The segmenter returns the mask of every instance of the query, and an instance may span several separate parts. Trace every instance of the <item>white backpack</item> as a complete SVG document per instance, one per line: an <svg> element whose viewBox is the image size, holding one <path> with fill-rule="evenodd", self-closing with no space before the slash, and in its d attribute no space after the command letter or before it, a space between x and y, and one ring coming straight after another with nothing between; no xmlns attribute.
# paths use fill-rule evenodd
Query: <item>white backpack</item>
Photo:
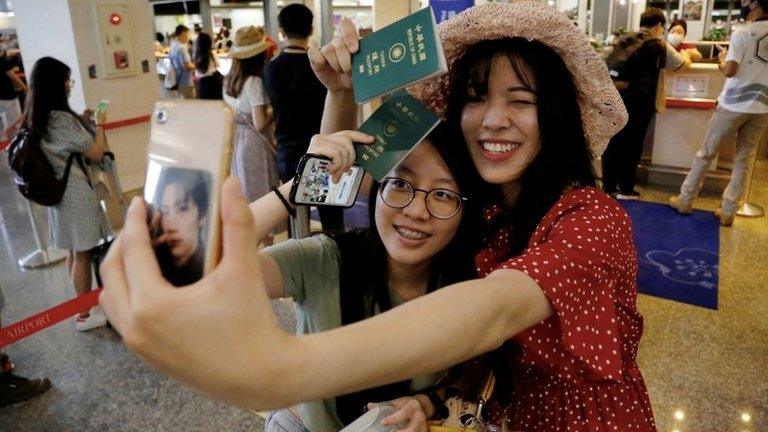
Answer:
<svg viewBox="0 0 768 432"><path fill-rule="evenodd" d="M178 83L175 69L169 56L167 60L168 63L164 80L164 87L168 90L172 90L176 88Z"/></svg>

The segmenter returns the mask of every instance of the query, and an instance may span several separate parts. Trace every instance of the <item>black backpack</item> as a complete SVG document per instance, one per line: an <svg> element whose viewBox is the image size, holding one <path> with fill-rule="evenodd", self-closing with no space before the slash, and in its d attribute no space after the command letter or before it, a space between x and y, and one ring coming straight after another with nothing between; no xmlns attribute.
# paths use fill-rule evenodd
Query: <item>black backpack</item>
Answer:
<svg viewBox="0 0 768 432"><path fill-rule="evenodd" d="M22 129L13 139L8 149L8 162L13 173L14 181L22 195L26 198L38 204L45 206L54 206L62 200L67 185L72 163L76 159L83 172L87 174L80 153L72 153L68 158L64 175L62 179L57 179L53 167L40 146L40 137L29 129Z"/></svg>
<svg viewBox="0 0 768 432"><path fill-rule="evenodd" d="M614 45L613 49L605 58L608 69L613 80L623 80L625 73L625 66L629 59L647 42L656 38L646 32L640 31L638 32L632 32L622 35Z"/></svg>

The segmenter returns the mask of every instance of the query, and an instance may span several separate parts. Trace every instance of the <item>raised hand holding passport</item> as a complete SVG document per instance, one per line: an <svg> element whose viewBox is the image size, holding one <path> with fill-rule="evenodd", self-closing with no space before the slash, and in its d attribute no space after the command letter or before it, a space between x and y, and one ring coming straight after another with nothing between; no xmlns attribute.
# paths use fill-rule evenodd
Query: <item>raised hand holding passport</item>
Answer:
<svg viewBox="0 0 768 432"><path fill-rule="evenodd" d="M313 46L308 49L308 56L313 70L320 81L330 92L352 89L351 69L352 55L359 50L359 38L357 30L353 23L348 18L344 18L339 27L340 35L333 38L331 42L319 49Z"/></svg>

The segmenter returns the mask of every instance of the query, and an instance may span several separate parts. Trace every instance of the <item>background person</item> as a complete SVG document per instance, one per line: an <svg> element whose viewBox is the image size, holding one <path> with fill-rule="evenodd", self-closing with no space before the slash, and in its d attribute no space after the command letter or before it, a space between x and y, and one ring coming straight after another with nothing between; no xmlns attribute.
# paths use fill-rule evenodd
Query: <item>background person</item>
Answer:
<svg viewBox="0 0 768 432"><path fill-rule="evenodd" d="M11 404L23 402L38 396L44 393L50 389L51 383L48 378L36 379L29 379L13 374L15 366L8 356L0 350L0 408ZM0 316L5 304L5 299L3 295L2 287L0 285ZM0 320L0 328L2 328L2 323Z"/></svg>
<svg viewBox="0 0 768 432"><path fill-rule="evenodd" d="M17 68L8 61L7 50L0 52L0 140L10 140L13 132L14 126L21 117L21 106L17 91L27 93L27 86L17 75L15 71Z"/></svg>
<svg viewBox="0 0 768 432"><path fill-rule="evenodd" d="M637 166L642 156L644 140L649 126L657 110L658 86L663 85L664 69L675 71L681 70L691 65L690 55L684 51L679 53L661 39L664 35L666 19L663 12L656 8L650 8L641 15L639 36L645 40L642 44L626 62L620 76L613 77L629 116L626 126L612 138L602 157L602 179L604 191L619 199L637 200L641 194L635 190Z"/></svg>
<svg viewBox="0 0 768 432"><path fill-rule="evenodd" d="M683 19L675 19L669 26L667 41L678 53L684 51L689 54L691 61L695 62L700 61L703 57L702 55L695 45L690 43L684 42L684 40L687 34L687 22Z"/></svg>
<svg viewBox="0 0 768 432"><path fill-rule="evenodd" d="M210 99L219 100L223 98L222 91L223 77L217 69L218 65L217 57L212 48L212 38L206 33L200 32L195 41L195 54L194 58L195 62L195 78L197 82L198 97L201 99Z"/></svg>
<svg viewBox="0 0 768 432"><path fill-rule="evenodd" d="M221 54L229 52L233 42L230 37L230 32L228 28L222 27L217 35L215 43L215 47L218 53Z"/></svg>
<svg viewBox="0 0 768 432"><path fill-rule="evenodd" d="M25 111L24 125L42 138L40 144L51 163L58 178L63 177L70 154L79 153L93 161L100 161L107 150L104 128L106 114L102 109L96 125L88 125L96 129L93 137L85 126L88 115L78 116L69 108L68 99L73 83L70 68L59 60L49 57L43 57L36 62L31 73L30 90ZM78 295L87 293L92 289L91 252L110 232L94 190L90 185L86 174L77 162L73 161L64 195L60 203L48 209L52 247L69 251L67 263L73 284ZM90 312L81 313L76 319L76 329L80 332L106 325L107 319L97 305Z"/></svg>
<svg viewBox="0 0 768 432"><path fill-rule="evenodd" d="M231 52L232 66L224 81L224 101L236 111L236 126L232 164L232 174L240 178L246 198L252 202L269 192L270 188L280 184L275 158L275 146L272 127L273 119L268 109L270 102L263 84L262 78L264 66L264 53L268 46L264 39L264 35L254 26L239 28L235 35L235 39ZM271 244L273 237L269 236L264 242Z"/></svg>
<svg viewBox="0 0 768 432"><path fill-rule="evenodd" d="M170 65L174 69L176 80L176 85L169 90L177 90L179 97L186 99L195 99L195 88L192 79L192 73L195 69L195 65L192 61L189 50L190 36L189 37L190 30L186 26L179 24L175 30L175 37L171 44L169 55Z"/></svg>
<svg viewBox="0 0 768 432"><path fill-rule="evenodd" d="M306 151L313 135L319 133L326 93L326 89L313 73L307 53L312 32L313 13L303 4L291 4L282 8L278 16L280 30L286 40L286 44L279 56L265 66L264 83L274 111L275 125L275 136L277 143L277 168L282 181L287 182L294 177L300 159ZM323 229L328 231L339 230L344 227L343 209L324 206L317 206Z"/></svg>
<svg viewBox="0 0 768 432"><path fill-rule="evenodd" d="M452 71L412 90L430 108L446 113L446 124L452 128L448 149L452 160L474 163L461 165L478 178L467 194L490 204L483 213L489 233L476 257L479 279L451 285L362 322L307 336L289 336L279 329L266 296L262 270L252 246L256 239L253 219L234 181L226 181L223 189L224 257L217 270L189 292L170 289L146 254L148 238L144 205L137 199L129 211L125 230L103 267L108 283L101 300L130 348L152 364L201 391L244 406L268 408L340 394L440 370L486 352L511 349L512 341L521 346L521 354L504 364L518 378L513 401L501 415L510 430L571 431L616 430L655 431L649 398L636 359L643 323L636 307L637 259L628 215L617 202L596 188L591 159L627 118L604 64L581 31L562 14L539 2L477 5L438 26ZM350 119L339 115L354 106L347 72L341 69L360 46L351 22L343 20L340 38L309 55L329 91L335 125ZM225 354L228 362L199 370L212 351ZM184 321L165 319L168 310L189 311ZM206 344L184 342L191 335ZM218 322L215 330L203 323ZM219 379L210 383L211 372Z"/></svg>
<svg viewBox="0 0 768 432"><path fill-rule="evenodd" d="M742 16L750 24L732 34L729 49L720 51L719 68L727 78L724 88L718 98L717 110L710 121L707 134L680 189L680 195L669 198L669 204L683 214L692 214L693 201L699 194L709 167L724 143L736 134L732 173L729 183L723 193L720 208L715 212L722 226L731 226L740 203L743 199L750 163L754 157L758 144L768 125L768 56L765 49L760 51L758 42L768 40L768 0L743 0L742 5Z"/></svg>

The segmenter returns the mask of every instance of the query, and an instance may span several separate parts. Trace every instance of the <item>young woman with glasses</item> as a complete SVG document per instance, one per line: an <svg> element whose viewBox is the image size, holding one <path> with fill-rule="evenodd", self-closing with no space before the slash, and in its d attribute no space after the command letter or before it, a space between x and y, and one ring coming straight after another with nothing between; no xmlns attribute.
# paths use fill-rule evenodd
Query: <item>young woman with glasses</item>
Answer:
<svg viewBox="0 0 768 432"><path fill-rule="evenodd" d="M467 200L461 194L461 187L434 142L440 142L439 127L379 184L374 184L369 195L369 227L340 233L323 233L299 240L289 240L264 249L259 254L260 264L270 281L268 292L270 298L292 297L298 304L297 334L316 333L368 318L446 285L471 278L475 271L467 236L468 222L462 217ZM433 386L440 374L434 374L336 398L303 403L288 409L274 411L267 422L266 431L336 431L364 413L366 403L400 398L400 406L428 400L426 389ZM307 152L332 158L331 172L337 179L342 173L337 169L350 163L354 156L353 142L371 143L372 137L358 132L346 131L330 135L316 135ZM251 208L260 240L289 215L277 192L287 197L292 185L291 181L252 204Z"/></svg>

